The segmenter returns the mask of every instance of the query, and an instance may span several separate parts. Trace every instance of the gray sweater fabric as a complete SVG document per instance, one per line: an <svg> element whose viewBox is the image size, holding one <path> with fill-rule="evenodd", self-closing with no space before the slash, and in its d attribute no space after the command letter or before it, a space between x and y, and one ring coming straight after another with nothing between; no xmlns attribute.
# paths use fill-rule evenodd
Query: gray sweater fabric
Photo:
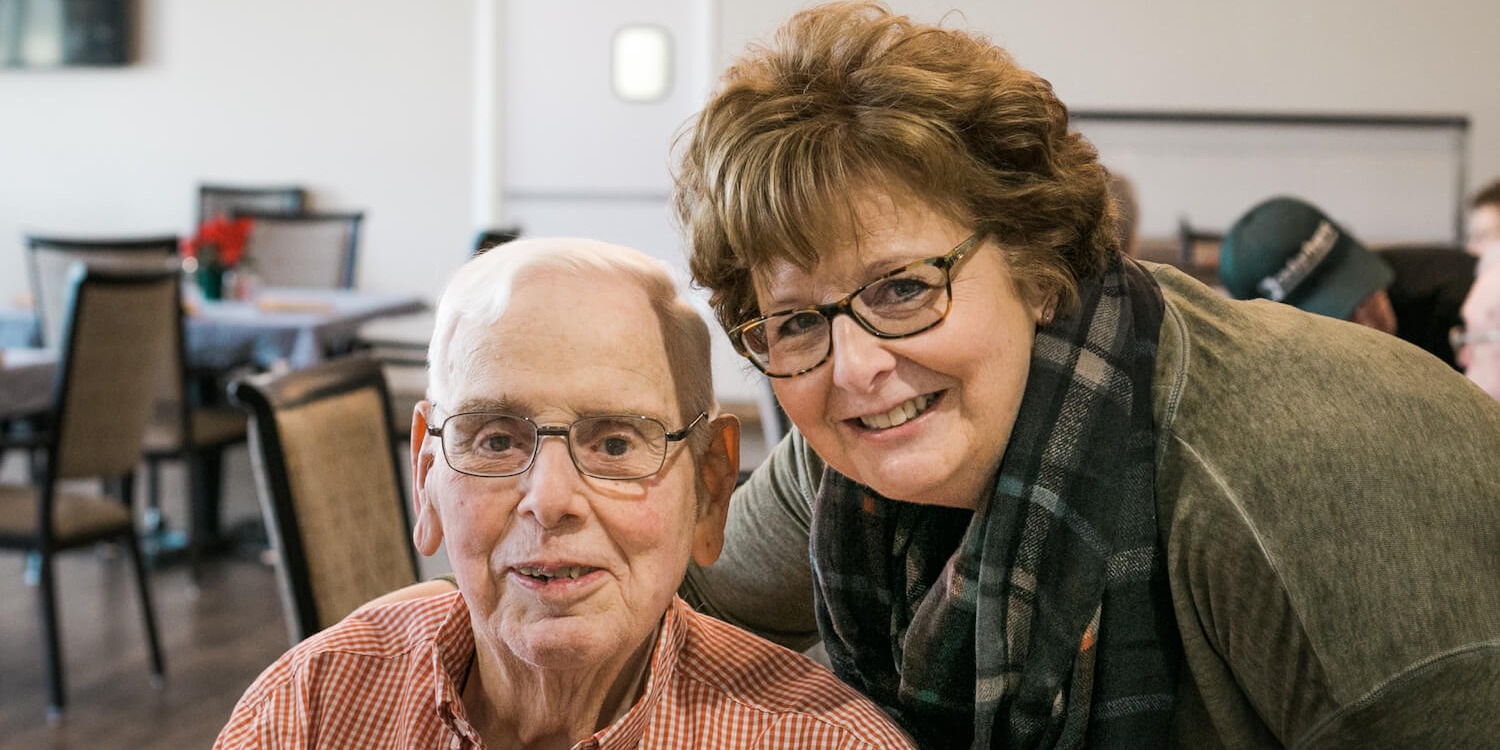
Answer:
<svg viewBox="0 0 1500 750"><path fill-rule="evenodd" d="M1169 267L1145 263L1161 286L1166 306L1153 385L1159 521L1185 663L1175 724L1179 748L1500 748L1500 406L1438 359L1391 336L1268 301L1230 301ZM818 640L812 605L808 528L823 464L795 430L733 497L723 557L711 568L690 568L682 594L701 610L793 647L806 648Z"/></svg>

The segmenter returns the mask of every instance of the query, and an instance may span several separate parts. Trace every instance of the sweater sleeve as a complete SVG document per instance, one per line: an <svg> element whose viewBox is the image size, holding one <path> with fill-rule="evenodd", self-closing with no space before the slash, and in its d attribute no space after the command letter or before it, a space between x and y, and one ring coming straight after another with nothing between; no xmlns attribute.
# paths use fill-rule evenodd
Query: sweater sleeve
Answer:
<svg viewBox="0 0 1500 750"><path fill-rule="evenodd" d="M727 517L725 549L718 561L707 569L692 564L679 593L698 610L791 648L803 650L819 640L814 616L809 553L811 506L823 465L795 429L777 445L768 458L734 494Z"/></svg>

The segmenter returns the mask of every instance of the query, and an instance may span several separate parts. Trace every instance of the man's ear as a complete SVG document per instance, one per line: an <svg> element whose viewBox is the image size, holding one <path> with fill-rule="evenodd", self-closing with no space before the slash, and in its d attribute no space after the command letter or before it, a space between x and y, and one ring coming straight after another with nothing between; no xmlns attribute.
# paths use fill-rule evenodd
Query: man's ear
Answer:
<svg viewBox="0 0 1500 750"><path fill-rule="evenodd" d="M711 421L708 427L712 434L710 445L697 466L705 495L699 499L698 519L695 525L692 558L698 565L706 567L716 561L722 550L724 539L724 531L730 499L736 484L739 468L740 438L740 424L736 415L722 414Z"/></svg>
<svg viewBox="0 0 1500 750"><path fill-rule="evenodd" d="M427 434L432 406L429 401L423 400L414 407L410 439L411 463L411 474L413 485L414 521L413 538L416 550L425 556L434 555L438 550L443 538L440 514L427 488L429 475L437 457L436 453L441 450L439 438Z"/></svg>

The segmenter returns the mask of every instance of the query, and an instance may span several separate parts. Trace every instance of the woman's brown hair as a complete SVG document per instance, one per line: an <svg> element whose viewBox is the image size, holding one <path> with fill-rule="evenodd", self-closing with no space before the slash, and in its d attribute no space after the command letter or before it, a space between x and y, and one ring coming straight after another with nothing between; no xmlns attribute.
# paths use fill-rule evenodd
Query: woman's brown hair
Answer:
<svg viewBox="0 0 1500 750"><path fill-rule="evenodd" d="M912 196L951 218L987 233L1004 248L1012 273L1025 294L1064 313L1075 300L1078 281L1095 275L1118 244L1106 179L1093 146L1069 129L1067 110L1044 79L1016 64L1008 53L976 35L914 22L873 2L837 2L800 12L779 29L771 45L751 47L724 75L719 89L678 142L674 208L690 247L690 265L695 281L709 290L716 315L726 329L758 314L751 272L781 261L811 270L820 252L858 222L853 203L861 190L877 190L896 197Z"/></svg>

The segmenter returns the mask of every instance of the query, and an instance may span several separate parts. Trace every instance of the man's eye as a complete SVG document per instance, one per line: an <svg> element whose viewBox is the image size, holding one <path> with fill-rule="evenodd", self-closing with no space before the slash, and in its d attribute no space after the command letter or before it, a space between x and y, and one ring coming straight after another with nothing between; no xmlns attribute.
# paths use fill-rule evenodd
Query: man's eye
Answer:
<svg viewBox="0 0 1500 750"><path fill-rule="evenodd" d="M513 447L513 441L512 436L505 434L491 434L483 437L479 441L481 449L488 452L497 453L508 451Z"/></svg>
<svg viewBox="0 0 1500 750"><path fill-rule="evenodd" d="M633 443L626 439L619 437L611 437L602 441L601 446L602 452L609 456L616 457L620 457L626 455L633 449Z"/></svg>

